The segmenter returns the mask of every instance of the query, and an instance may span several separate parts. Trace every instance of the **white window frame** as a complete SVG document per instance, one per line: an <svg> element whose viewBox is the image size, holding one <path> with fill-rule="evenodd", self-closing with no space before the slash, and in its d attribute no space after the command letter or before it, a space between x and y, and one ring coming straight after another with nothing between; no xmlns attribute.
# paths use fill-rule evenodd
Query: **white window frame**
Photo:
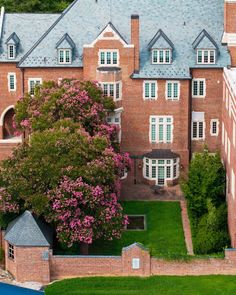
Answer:
<svg viewBox="0 0 236 295"><path fill-rule="evenodd" d="M153 80L144 80L143 83L143 99L146 100L157 100L158 96L158 86L157 81ZM155 84L155 97L152 97L152 84ZM146 84L149 84L149 95L147 98L146 95Z"/></svg>
<svg viewBox="0 0 236 295"><path fill-rule="evenodd" d="M7 49L8 59L11 60L15 60L16 56L16 45L12 44L8 44ZM13 54L11 57L11 46L13 49Z"/></svg>
<svg viewBox="0 0 236 295"><path fill-rule="evenodd" d="M119 51L118 49L100 49L98 52L98 63L100 67L106 67L119 66L120 62ZM111 55L111 63L107 63L107 54L110 53ZM101 54L104 53L105 55L105 63L102 63L101 60ZM114 63L114 60L113 56L115 52L117 55L117 63Z"/></svg>
<svg viewBox="0 0 236 295"><path fill-rule="evenodd" d="M178 81L166 81L166 90L165 97L166 95L166 100L170 100L175 101L180 99L180 82ZM178 88L177 87L178 91L178 96L176 97L174 97L174 84L177 84ZM171 97L168 97L168 85L171 84L172 90Z"/></svg>
<svg viewBox="0 0 236 295"><path fill-rule="evenodd" d="M179 158L169 159L153 159L144 157L143 162L143 176L145 179L152 180L157 180L158 178L158 167L160 166L164 166L165 168L165 181L168 180L174 180L179 178L180 174L180 160ZM171 173L169 178L167 175L167 171L166 167L171 167ZM174 166L176 169L176 174L174 177ZM153 177L153 167L155 171L155 177ZM164 163L159 164L159 161L164 161ZM170 162L170 164L167 163ZM148 173L148 177L147 175Z"/></svg>
<svg viewBox="0 0 236 295"><path fill-rule="evenodd" d="M173 116L150 116L149 123L149 139L150 143L166 143L170 144L173 143L174 124L174 120ZM169 141L167 138L167 125L171 125L171 138ZM159 137L159 126L162 125L163 125L163 140L160 140ZM152 129L154 125L155 127L155 140L152 139ZM167 122L167 119L171 119L171 122ZM160 122L160 119L163 119L163 122ZM155 123L154 121L155 119Z"/></svg>
<svg viewBox="0 0 236 295"><path fill-rule="evenodd" d="M210 128L210 132L211 136L218 136L219 134L219 119L211 119ZM213 132L213 124L216 123L216 133Z"/></svg>
<svg viewBox="0 0 236 295"><path fill-rule="evenodd" d="M205 131L206 127L205 118L205 113L203 119L202 118L201 120L199 116L199 119L197 119L196 120L193 116L194 111L192 114L191 131L191 137L193 141L201 141L199 140L204 141L205 139ZM194 135L194 123L197 123L197 135L195 138ZM202 123L202 129L203 127L202 134L203 136L202 137L198 136L200 135L200 130L199 123ZM195 112L196 114L199 113L200 116L201 116L202 116L202 112ZM198 117L198 115L196 116Z"/></svg>
<svg viewBox="0 0 236 295"><path fill-rule="evenodd" d="M115 113L109 114L106 120L109 125L116 125L119 129L118 138L118 142L121 143L121 138L122 134L121 127L121 113L119 112ZM124 179L123 177L122 179Z"/></svg>
<svg viewBox="0 0 236 295"><path fill-rule="evenodd" d="M62 48L58 49L58 64L71 64L72 62L72 50L68 48L66 49L67 48L63 49ZM67 50L69 53L69 61L66 61L66 54ZM60 61L60 57L62 51L63 55L63 61Z"/></svg>
<svg viewBox="0 0 236 295"><path fill-rule="evenodd" d="M206 79L202 78L194 78L192 81L192 97L195 98L205 98L206 96ZM198 92L196 96L194 93L194 85L195 81L197 84L197 92ZM203 82L203 95L200 94L200 83Z"/></svg>
<svg viewBox="0 0 236 295"><path fill-rule="evenodd" d="M197 64L216 64L216 50L214 49L197 49ZM210 59L210 53L213 52L214 52L214 62L211 62ZM207 52L208 52L208 60L206 63L204 60L204 53ZM198 57L200 50L202 53L202 58L201 62L199 62Z"/></svg>
<svg viewBox="0 0 236 295"><path fill-rule="evenodd" d="M152 64L171 64L172 62L172 50L170 49L159 49L156 48L152 49ZM163 63L160 59L160 54L161 50L163 53ZM154 55L156 51L157 53L157 61L154 61ZM170 62L166 61L167 54L165 53L169 52L169 61Z"/></svg>
<svg viewBox="0 0 236 295"><path fill-rule="evenodd" d="M99 84L103 91L104 93L104 85L108 85L108 90L107 88L108 93L107 97L112 97L114 101L118 101L122 100L122 81L119 81L115 82L100 82ZM113 85L113 95L111 95L111 85ZM117 97L117 90L119 86L119 97Z"/></svg>
<svg viewBox="0 0 236 295"><path fill-rule="evenodd" d="M35 95L31 93L31 82L34 82L36 85L38 81L39 83L37 84L42 85L42 78L29 78L28 81L28 93L32 96L33 96ZM34 86L35 88L35 85Z"/></svg>
<svg viewBox="0 0 236 295"><path fill-rule="evenodd" d="M12 260L16 259L15 258L15 249L14 245L10 244L9 242L8 245L8 258Z"/></svg>
<svg viewBox="0 0 236 295"><path fill-rule="evenodd" d="M8 91L11 92L15 92L16 90L16 73L8 73ZM14 88L11 88L11 77L14 77Z"/></svg>

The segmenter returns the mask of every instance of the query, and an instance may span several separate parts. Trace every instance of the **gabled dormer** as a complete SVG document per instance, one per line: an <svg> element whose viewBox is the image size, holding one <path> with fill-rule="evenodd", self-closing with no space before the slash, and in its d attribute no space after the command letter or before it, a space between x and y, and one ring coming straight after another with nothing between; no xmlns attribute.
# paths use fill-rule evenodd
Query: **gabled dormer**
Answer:
<svg viewBox="0 0 236 295"><path fill-rule="evenodd" d="M148 45L148 48L151 52L151 60L152 64L170 64L172 63L172 59L174 47L173 43L171 41L161 29L160 29L153 38Z"/></svg>
<svg viewBox="0 0 236 295"><path fill-rule="evenodd" d="M193 48L196 52L197 65L198 64L215 64L216 62L217 56L219 53L219 49L215 41L205 29L203 29L193 43Z"/></svg>
<svg viewBox="0 0 236 295"><path fill-rule="evenodd" d="M16 33L14 33L16 32L12 33L9 37L6 42L7 48L7 55L9 60L13 60L16 59L17 53L19 48L20 40Z"/></svg>
<svg viewBox="0 0 236 295"><path fill-rule="evenodd" d="M72 63L74 51L76 46L74 42L68 34L66 33L58 42L56 45L57 52L58 58L58 63L61 64L70 64Z"/></svg>

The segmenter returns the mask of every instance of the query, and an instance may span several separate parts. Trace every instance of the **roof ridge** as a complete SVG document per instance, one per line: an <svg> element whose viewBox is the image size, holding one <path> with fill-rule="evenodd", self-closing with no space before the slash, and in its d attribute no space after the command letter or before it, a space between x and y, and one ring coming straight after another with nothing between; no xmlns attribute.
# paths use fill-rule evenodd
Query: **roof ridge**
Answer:
<svg viewBox="0 0 236 295"><path fill-rule="evenodd" d="M25 60L44 39L53 29L63 18L70 10L79 0L74 0L76 1L72 2L70 6L66 9L63 12L59 17L51 26L41 37L33 46L22 58L18 63L17 66L20 67L20 66Z"/></svg>

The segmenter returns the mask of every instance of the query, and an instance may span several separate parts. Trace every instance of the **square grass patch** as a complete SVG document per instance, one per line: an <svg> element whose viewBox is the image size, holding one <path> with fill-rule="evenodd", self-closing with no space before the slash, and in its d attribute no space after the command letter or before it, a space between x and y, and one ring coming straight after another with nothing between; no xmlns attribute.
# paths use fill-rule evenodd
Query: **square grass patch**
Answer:
<svg viewBox="0 0 236 295"><path fill-rule="evenodd" d="M100 240L93 243L89 249L89 254L94 255L121 255L122 248L130 245L136 242L142 243L142 244L150 249L152 255L157 256L171 256L186 255L186 248L182 223L181 210L179 202L169 202L147 201L127 201L122 203L126 215L145 215L146 226L145 231L139 231L133 230L123 231L121 240L107 241Z"/></svg>

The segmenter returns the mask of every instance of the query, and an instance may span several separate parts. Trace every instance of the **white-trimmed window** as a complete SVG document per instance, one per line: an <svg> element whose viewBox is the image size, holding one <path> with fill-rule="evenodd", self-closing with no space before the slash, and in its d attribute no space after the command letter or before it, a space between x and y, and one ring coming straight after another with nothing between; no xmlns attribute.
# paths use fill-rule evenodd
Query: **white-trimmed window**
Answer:
<svg viewBox="0 0 236 295"><path fill-rule="evenodd" d="M59 49L58 52L58 60L59 64L71 64L72 62L72 50L70 49Z"/></svg>
<svg viewBox="0 0 236 295"><path fill-rule="evenodd" d="M219 132L219 120L217 119L212 119L211 121L210 132L211 136L218 136Z"/></svg>
<svg viewBox="0 0 236 295"><path fill-rule="evenodd" d="M150 142L153 143L172 143L173 141L173 117L171 116L151 116L150 119Z"/></svg>
<svg viewBox="0 0 236 295"><path fill-rule="evenodd" d="M180 94L180 82L178 81L167 81L166 84L166 99L169 100L179 100Z"/></svg>
<svg viewBox="0 0 236 295"><path fill-rule="evenodd" d="M143 84L143 97L145 100L150 99L157 99L157 81L144 81Z"/></svg>
<svg viewBox="0 0 236 295"><path fill-rule="evenodd" d="M173 180L178 178L179 176L179 158L173 159L154 159L144 158L143 163L143 174L144 178L151 180L156 180L156 184L159 185L163 186L166 184L166 180Z"/></svg>
<svg viewBox="0 0 236 295"><path fill-rule="evenodd" d="M121 113L113 113L109 115L106 120L109 125L115 125L117 128L117 136L118 136L117 140L120 144L121 140Z"/></svg>
<svg viewBox="0 0 236 295"><path fill-rule="evenodd" d="M206 83L205 79L200 79L196 78L198 79L193 79L192 84L192 96L195 97L204 98L206 95Z"/></svg>
<svg viewBox="0 0 236 295"><path fill-rule="evenodd" d="M205 138L205 113L203 112L192 112L192 140L204 140Z"/></svg>
<svg viewBox="0 0 236 295"><path fill-rule="evenodd" d="M9 243L8 246L8 257L13 260L14 260L15 256L14 246L13 245Z"/></svg>
<svg viewBox="0 0 236 295"><path fill-rule="evenodd" d="M170 64L172 60L172 51L169 49L153 49L152 52L152 64Z"/></svg>
<svg viewBox="0 0 236 295"><path fill-rule="evenodd" d="M14 73L8 73L8 90L11 91L16 91L16 74Z"/></svg>
<svg viewBox="0 0 236 295"><path fill-rule="evenodd" d="M103 91L104 96L107 97L112 97L115 101L120 100L121 100L122 96L122 82L111 83L109 82L101 82L103 83L99 83Z"/></svg>
<svg viewBox="0 0 236 295"><path fill-rule="evenodd" d="M118 66L119 64L119 51L117 50L99 50L99 65L102 66Z"/></svg>
<svg viewBox="0 0 236 295"><path fill-rule="evenodd" d="M216 62L216 52L215 50L203 49L198 49L197 52L197 64L215 64Z"/></svg>
<svg viewBox="0 0 236 295"><path fill-rule="evenodd" d="M16 57L16 46L12 44L9 44L7 50L8 48L8 59L14 60Z"/></svg>
<svg viewBox="0 0 236 295"><path fill-rule="evenodd" d="M28 87L29 93L30 95L34 95L35 93L35 87L42 84L42 78L30 78L28 81Z"/></svg>

